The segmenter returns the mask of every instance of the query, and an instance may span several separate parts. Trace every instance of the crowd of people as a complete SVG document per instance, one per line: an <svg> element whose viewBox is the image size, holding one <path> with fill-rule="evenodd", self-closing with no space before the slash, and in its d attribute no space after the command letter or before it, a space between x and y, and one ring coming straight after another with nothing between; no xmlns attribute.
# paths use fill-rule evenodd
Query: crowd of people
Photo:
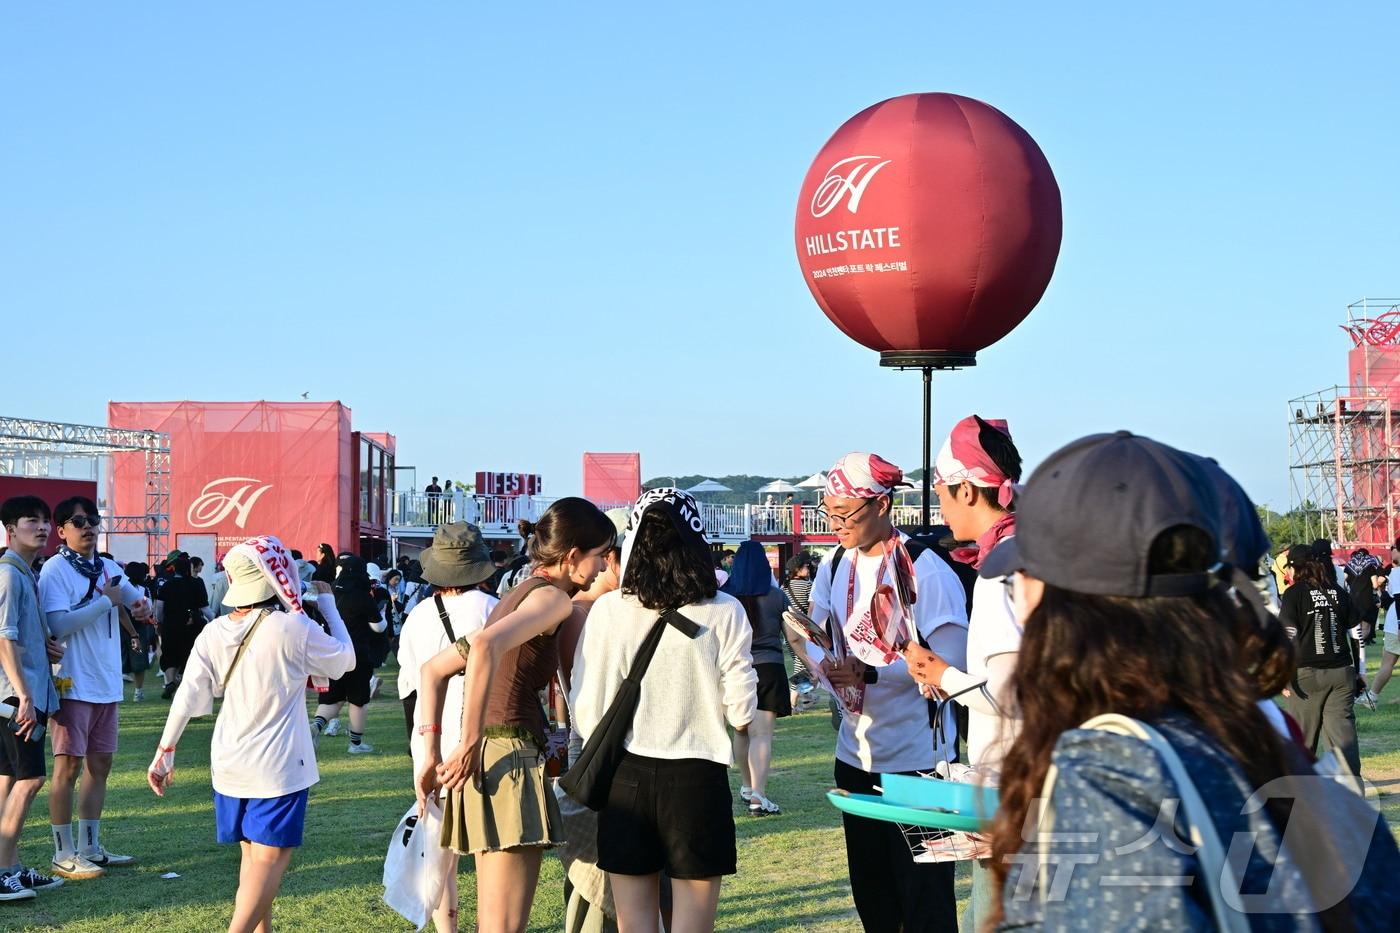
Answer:
<svg viewBox="0 0 1400 933"><path fill-rule="evenodd" d="M1400 857L1386 822L1363 798L1354 706L1383 692L1400 651L1393 589L1400 543L1387 562L1360 551L1338 566L1329 541L1291 546L1275 559L1252 501L1216 462L1127 432L1084 437L1051 454L1026 482L1008 424L972 415L958 423L940 447L932 483L946 527L934 535L909 535L893 523L893 501L904 472L873 452L847 453L828 471L821 508L838 545L823 555L797 554L778 573L757 541L717 554L693 498L679 489L648 489L632 507L606 513L583 498L558 499L535 524L522 523L522 554L513 560L465 521L438 525L430 548L386 571L324 545L309 562L268 534L229 550L208 589L194 560L175 552L156 572L97 555L98 510L81 496L49 508L34 496L7 500L0 509L10 548L0 559L0 697L12 711L0 745L0 899L16 899L132 861L107 849L99 828L127 670L138 701L156 652L171 708L147 776L157 795L171 786L177 746L190 719L220 709L210 748L216 837L242 850L231 930L270 930L270 906L300 843L321 747L347 703L349 754L372 753L364 734L378 666L395 653L418 806L440 814L448 881L430 913L437 931L460 929L457 859L475 859L477 930L525 930L548 848L564 858L567 930L713 930L724 878L739 869L730 769L738 771L740 813L781 819L770 784L776 724L825 689L833 705L832 782L846 794L879 794L888 775L919 775L998 788L1000 805L966 852L927 858L898 823L841 815L853 905L867 931L1038 929L1394 929ZM53 741L51 876L18 863L17 836L46 776L45 727ZM1382 674L1366 685L1364 651L1384 613ZM953 858L972 862L972 896L958 917ZM36 559L55 528L63 546L35 575ZM550 773L562 726L564 778ZM318 695L308 722L308 682Z"/></svg>

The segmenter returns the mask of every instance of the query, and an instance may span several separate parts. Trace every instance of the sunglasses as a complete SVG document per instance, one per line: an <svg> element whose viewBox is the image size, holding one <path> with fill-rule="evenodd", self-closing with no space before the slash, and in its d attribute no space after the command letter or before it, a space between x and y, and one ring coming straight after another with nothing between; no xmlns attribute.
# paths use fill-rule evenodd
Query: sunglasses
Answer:
<svg viewBox="0 0 1400 933"><path fill-rule="evenodd" d="M91 527L95 529L101 526L102 522L101 516L94 516L78 515L70 518L67 523L80 530Z"/></svg>

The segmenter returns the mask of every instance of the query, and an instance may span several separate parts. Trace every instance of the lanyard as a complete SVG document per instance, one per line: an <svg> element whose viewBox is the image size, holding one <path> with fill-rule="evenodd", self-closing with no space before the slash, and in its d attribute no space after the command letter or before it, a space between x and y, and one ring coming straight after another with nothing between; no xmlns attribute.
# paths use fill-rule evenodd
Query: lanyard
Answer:
<svg viewBox="0 0 1400 933"><path fill-rule="evenodd" d="M842 627L849 622L854 612L855 590L859 549L854 549L851 559L851 565L848 580L848 586L846 612ZM874 586L878 587L888 568L894 545L898 540L897 529L886 544L874 581Z"/></svg>

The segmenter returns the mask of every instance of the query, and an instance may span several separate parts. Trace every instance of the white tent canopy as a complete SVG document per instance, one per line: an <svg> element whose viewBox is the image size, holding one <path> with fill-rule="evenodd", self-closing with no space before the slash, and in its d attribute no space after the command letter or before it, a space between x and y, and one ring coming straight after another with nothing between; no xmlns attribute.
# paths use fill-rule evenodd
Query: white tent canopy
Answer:
<svg viewBox="0 0 1400 933"><path fill-rule="evenodd" d="M699 493L711 493L728 492L732 491L730 488L712 479L706 479L701 482L685 490L688 493L694 494Z"/></svg>
<svg viewBox="0 0 1400 933"><path fill-rule="evenodd" d="M824 488L826 483L826 473L818 472L797 484L801 488Z"/></svg>
<svg viewBox="0 0 1400 933"><path fill-rule="evenodd" d="M776 480L759 488L757 492L761 494L777 494L796 493L801 491L798 487L782 480Z"/></svg>

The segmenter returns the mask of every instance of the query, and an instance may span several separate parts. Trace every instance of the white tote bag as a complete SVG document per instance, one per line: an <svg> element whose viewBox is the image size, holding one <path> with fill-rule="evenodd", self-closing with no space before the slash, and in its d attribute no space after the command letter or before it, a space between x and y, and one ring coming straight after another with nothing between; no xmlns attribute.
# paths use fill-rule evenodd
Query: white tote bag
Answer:
<svg viewBox="0 0 1400 933"><path fill-rule="evenodd" d="M421 930L431 921L431 917L440 900L447 880L452 852L439 844L442 830L443 814L437 800L429 796L422 819L418 818L416 806L410 808L398 824L391 838L383 870L384 901L393 910Z"/></svg>

